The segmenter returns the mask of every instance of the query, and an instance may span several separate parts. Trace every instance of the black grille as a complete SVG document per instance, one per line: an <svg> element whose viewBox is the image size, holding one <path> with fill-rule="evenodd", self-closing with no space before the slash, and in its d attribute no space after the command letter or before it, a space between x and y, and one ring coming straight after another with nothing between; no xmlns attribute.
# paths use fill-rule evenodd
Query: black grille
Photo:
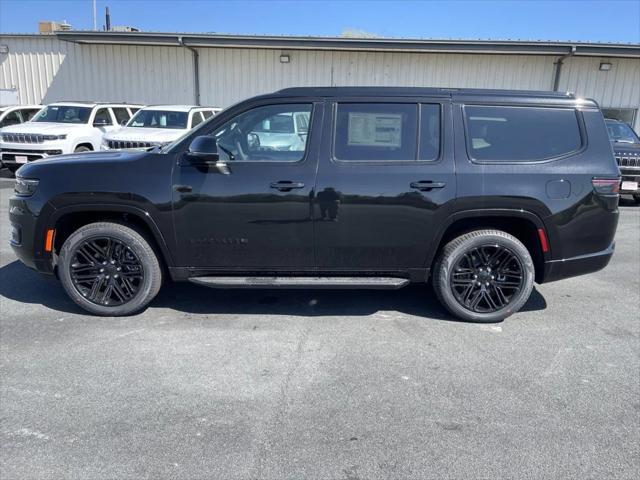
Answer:
<svg viewBox="0 0 640 480"><path fill-rule="evenodd" d="M636 168L640 168L640 156L636 155L632 155L628 156L624 155L616 155L616 160L619 166L621 167Z"/></svg>
<svg viewBox="0 0 640 480"><path fill-rule="evenodd" d="M42 134L33 134L11 133L2 133L2 137L3 141L13 143L27 143L32 144L43 143L44 139Z"/></svg>
<svg viewBox="0 0 640 480"><path fill-rule="evenodd" d="M154 144L150 142L132 141L127 141L109 140L108 145L110 149L127 149L148 148L154 146Z"/></svg>

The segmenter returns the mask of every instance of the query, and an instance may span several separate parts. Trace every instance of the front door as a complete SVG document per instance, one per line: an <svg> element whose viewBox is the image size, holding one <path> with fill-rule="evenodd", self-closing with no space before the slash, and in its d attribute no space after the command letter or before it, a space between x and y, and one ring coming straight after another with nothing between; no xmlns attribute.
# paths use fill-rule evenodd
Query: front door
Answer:
<svg viewBox="0 0 640 480"><path fill-rule="evenodd" d="M356 98L331 104L332 114L326 114L314 207L317 262L320 270L333 271L345 270L385 272L427 267L425 263L438 227L449 214L456 192L453 156L450 104L448 98L418 99L390 99L385 102L375 99L368 101Z"/></svg>
<svg viewBox="0 0 640 480"><path fill-rule="evenodd" d="M186 155L180 156L174 174L174 221L178 248L177 265L215 271L292 271L314 268L313 220L309 211L315 179L318 154L317 147L322 119L323 103L301 102L260 104L234 112L227 112L201 128L195 135L210 135L216 138L220 160L228 164L225 173L213 167L203 167L192 164ZM309 132L298 132L293 119L299 115L307 116L311 127Z"/></svg>

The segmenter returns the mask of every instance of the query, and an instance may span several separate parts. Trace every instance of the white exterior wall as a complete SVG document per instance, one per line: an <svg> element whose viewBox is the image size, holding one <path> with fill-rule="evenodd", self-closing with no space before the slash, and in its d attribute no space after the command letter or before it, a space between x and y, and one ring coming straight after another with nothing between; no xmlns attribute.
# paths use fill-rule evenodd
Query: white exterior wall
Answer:
<svg viewBox="0 0 640 480"><path fill-rule="evenodd" d="M167 47L100 45L82 45L61 41L51 35L15 37L0 36L0 44L8 46L9 53L0 53L0 88L17 88L21 104L36 103L49 103L61 100L86 100L143 103L170 103L189 104L194 102L194 84L191 52L183 48Z"/></svg>
<svg viewBox="0 0 640 480"><path fill-rule="evenodd" d="M553 86L555 56L472 54L433 54L386 52L366 52L213 48L199 48L201 104L224 107L248 97L292 86L368 85L427 86L550 90ZM52 36L0 36L0 44L8 46L8 53L0 53L0 89L17 87L20 103L47 103L60 100L83 100L122 101L146 104L153 103L194 103L193 57L189 49L178 47L99 45L81 45L62 41ZM560 81L560 89L574 92L581 96L593 98L606 108L640 108L640 60L575 57L565 60ZM599 71L599 64L604 61L612 63L611 71ZM291 63L280 63L279 58L282 52L290 56ZM636 117L636 130L640 131L640 113Z"/></svg>

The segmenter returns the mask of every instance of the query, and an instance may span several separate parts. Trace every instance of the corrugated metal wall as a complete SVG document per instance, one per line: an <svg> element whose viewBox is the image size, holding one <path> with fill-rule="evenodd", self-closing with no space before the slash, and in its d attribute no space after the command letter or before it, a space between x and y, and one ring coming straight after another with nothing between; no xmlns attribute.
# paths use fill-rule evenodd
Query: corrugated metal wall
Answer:
<svg viewBox="0 0 640 480"><path fill-rule="evenodd" d="M279 50L200 48L201 103L224 107L250 96L293 86L318 85L384 85L504 88L548 90L552 88L555 57L547 56L395 53L294 50L286 53ZM52 36L0 36L0 43L8 46L8 53L0 53L0 88L17 87L21 103L46 103L63 99L118 101L145 103L194 103L193 61L191 52L185 48L150 46L81 45L61 41ZM560 81L560 90L575 91L579 95L596 99L604 108L640 108L640 59L611 59L575 57L566 60ZM612 70L605 72L598 70L601 61L612 62ZM281 52L290 55L291 63L280 63ZM640 129L640 114L636 119L636 130Z"/></svg>
<svg viewBox="0 0 640 480"><path fill-rule="evenodd" d="M82 45L61 41L52 36L13 37L0 36L0 43L8 46L9 54L0 54L0 88L18 88L20 103L48 103L61 100L123 101L141 103L184 103L189 104L194 102L194 84L191 52L183 48L171 47L93 45Z"/></svg>

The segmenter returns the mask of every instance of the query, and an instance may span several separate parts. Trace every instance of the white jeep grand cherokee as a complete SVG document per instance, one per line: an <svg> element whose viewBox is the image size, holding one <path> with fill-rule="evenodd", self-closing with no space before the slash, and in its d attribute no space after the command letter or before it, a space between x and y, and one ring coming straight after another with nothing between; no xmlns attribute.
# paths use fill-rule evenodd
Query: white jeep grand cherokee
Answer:
<svg viewBox="0 0 640 480"><path fill-rule="evenodd" d="M160 146L172 142L180 137L186 132L218 113L222 109L215 107L207 107L184 105L158 105L145 107L139 110L124 127L110 132L103 137L102 149L106 150L117 149L146 149L150 147Z"/></svg>
<svg viewBox="0 0 640 480"><path fill-rule="evenodd" d="M31 121L0 129L0 158L4 166L15 172L22 164L56 155L99 150L104 134L116 128L122 123L128 121L141 106L124 104L72 102L62 102L51 104L43 108Z"/></svg>

